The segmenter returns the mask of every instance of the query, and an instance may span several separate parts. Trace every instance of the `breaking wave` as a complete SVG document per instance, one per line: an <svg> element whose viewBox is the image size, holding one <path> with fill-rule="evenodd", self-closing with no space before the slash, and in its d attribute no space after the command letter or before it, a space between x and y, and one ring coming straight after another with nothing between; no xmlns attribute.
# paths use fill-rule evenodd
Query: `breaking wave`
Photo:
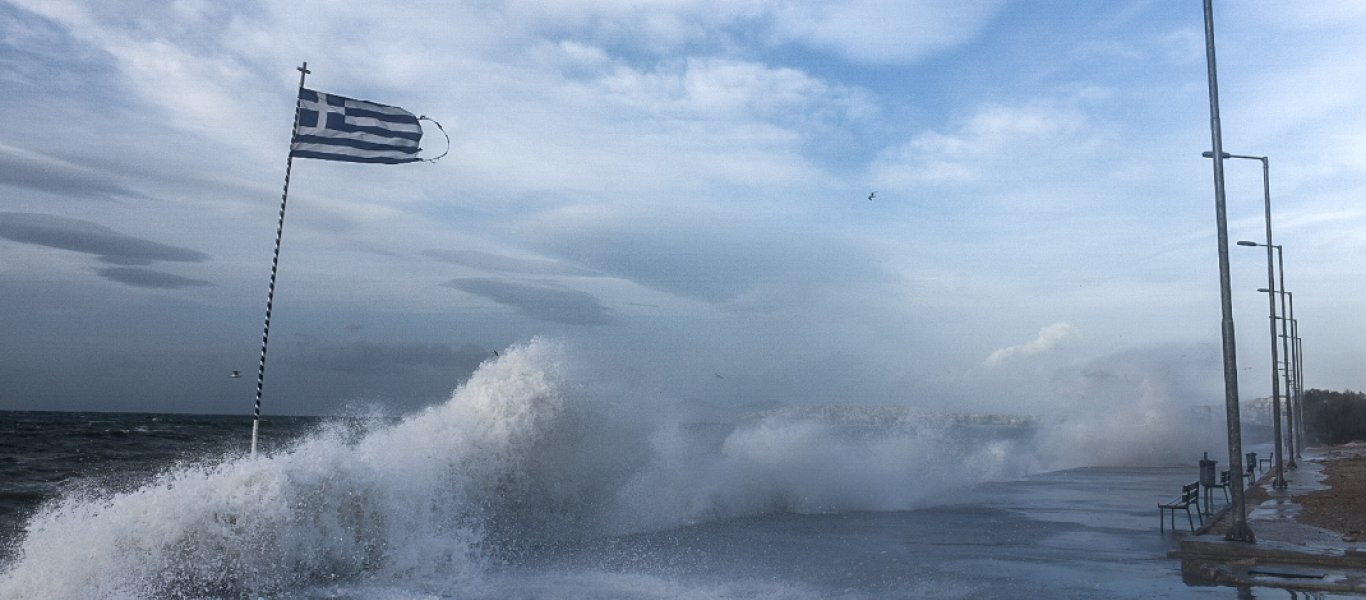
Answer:
<svg viewBox="0 0 1366 600"><path fill-rule="evenodd" d="M932 504L954 488L1049 468L1034 447L1041 438L1056 455L1064 436L1040 436L1041 424L1028 420L952 418L903 408L826 407L777 410L722 422L665 422L638 418L637 399L594 392L578 375L564 347L538 338L483 364L447 401L395 422L334 423L285 450L252 459L238 454L174 467L129 493L71 492L42 508L29 522L11 563L0 573L0 598L122 598L254 596L344 584L384 587L389 582L435 581L434 586L477 585L489 568L539 551L592 538L772 512L825 512L910 509Z"/></svg>

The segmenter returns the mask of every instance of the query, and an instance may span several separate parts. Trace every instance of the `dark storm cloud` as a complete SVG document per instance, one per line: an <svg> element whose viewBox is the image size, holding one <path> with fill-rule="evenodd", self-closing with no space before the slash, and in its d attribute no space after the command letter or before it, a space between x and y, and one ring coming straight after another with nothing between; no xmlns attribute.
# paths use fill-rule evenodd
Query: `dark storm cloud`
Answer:
<svg viewBox="0 0 1366 600"><path fill-rule="evenodd" d="M592 275L593 273L575 266L552 260L521 258L470 250L463 251L427 250L423 254L441 261L486 271L516 274L541 275L562 275L579 276Z"/></svg>
<svg viewBox="0 0 1366 600"><path fill-rule="evenodd" d="M210 259L209 255L193 250L167 245L122 234L103 226L88 221L33 213L0 213L0 237L17 242L44 246L94 255L102 262L125 266L147 266L155 261L200 262Z"/></svg>
<svg viewBox="0 0 1366 600"><path fill-rule="evenodd" d="M549 254L563 256L603 275L622 278L652 289L721 306L731 310L767 312L775 307L750 297L757 291L771 292L787 298L808 297L822 290L839 290L862 281L877 280L886 276L876 250L862 245L858 240L778 226L738 214L727 216L727 226L709 224L720 217L679 214L660 222L575 223L573 227L551 227L535 230L536 238L530 242Z"/></svg>
<svg viewBox="0 0 1366 600"><path fill-rule="evenodd" d="M173 274L143 268L131 267L107 267L96 270L100 276L113 281L136 287L159 289L180 289L190 287L198 287L211 286L210 282L188 278Z"/></svg>
<svg viewBox="0 0 1366 600"><path fill-rule="evenodd" d="M44 192L66 197L86 199L110 199L116 197L142 197L142 195L127 189L114 182L112 177L104 173L48 156L0 145L0 184Z"/></svg>
<svg viewBox="0 0 1366 600"><path fill-rule="evenodd" d="M459 278L447 282L442 285L483 297L514 308L521 314L541 320L576 325L605 325L615 323L615 319L596 297L582 291L562 289L543 285L484 278Z"/></svg>
<svg viewBox="0 0 1366 600"><path fill-rule="evenodd" d="M451 369L471 371L491 355L489 351L473 346L464 346L457 350L445 344L420 343L402 344L367 342L362 341L346 345L327 346L309 344L303 353L284 359L289 363L328 371L370 375L393 373L403 367Z"/></svg>

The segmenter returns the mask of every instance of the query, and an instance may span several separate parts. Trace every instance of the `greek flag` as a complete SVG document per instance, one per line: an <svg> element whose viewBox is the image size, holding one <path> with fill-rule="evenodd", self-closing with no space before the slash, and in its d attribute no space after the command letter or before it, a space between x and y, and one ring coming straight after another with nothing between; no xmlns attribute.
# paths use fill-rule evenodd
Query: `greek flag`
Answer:
<svg viewBox="0 0 1366 600"><path fill-rule="evenodd" d="M417 156L422 130L417 117L401 108L299 88L298 121L289 156L351 162L394 164L424 160Z"/></svg>

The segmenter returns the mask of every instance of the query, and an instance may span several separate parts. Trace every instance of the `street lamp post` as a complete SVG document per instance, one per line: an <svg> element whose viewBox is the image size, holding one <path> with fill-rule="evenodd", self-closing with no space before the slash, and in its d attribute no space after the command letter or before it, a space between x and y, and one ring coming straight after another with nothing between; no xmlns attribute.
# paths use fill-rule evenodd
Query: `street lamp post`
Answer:
<svg viewBox="0 0 1366 600"><path fill-rule="evenodd" d="M1294 461L1297 444L1302 445L1302 432L1295 428L1302 419L1294 413L1299 401L1294 392L1296 377L1293 359L1293 320L1285 316L1286 312L1286 297L1291 294L1283 289L1279 291L1281 298L1281 316L1273 317L1281 322L1281 333L1275 336L1281 340L1283 362L1275 366L1276 373L1283 377L1285 397L1286 441L1285 447L1288 454L1288 459L1285 464L1286 468L1293 470L1298 468ZM1273 290L1266 288L1258 288L1257 292L1273 294ZM1239 242L1239 245L1251 246L1258 245L1250 242ZM1278 426L1281 417L1278 410L1276 417ZM1282 247L1276 246L1278 251ZM1276 342L1272 340L1273 347Z"/></svg>
<svg viewBox="0 0 1366 600"><path fill-rule="evenodd" d="M1239 397L1237 384L1236 343L1231 296L1231 280L1229 267L1223 159L1212 161L1214 185L1221 300L1221 332L1226 418L1227 441L1231 473L1242 474L1242 453ZM1219 108L1212 0L1204 0L1203 5L1207 62L1207 72L1210 108L1210 124L1213 156L1223 156ZM1255 542L1255 536L1248 525L1242 476L1231 476L1232 521L1225 538L1232 541Z"/></svg>
<svg viewBox="0 0 1366 600"><path fill-rule="evenodd" d="M1298 436L1299 443L1294 450L1296 456L1302 458L1302 450L1305 443L1305 436L1307 429L1304 419L1302 391L1302 368L1300 352L1300 339L1298 335L1298 323L1294 313L1293 293L1287 292L1289 307L1289 316L1291 327L1290 339L1294 380L1293 393L1295 400L1296 416L1299 427Z"/></svg>
<svg viewBox="0 0 1366 600"><path fill-rule="evenodd" d="M1300 400L1303 400L1302 378L1303 372L1302 338L1297 334L1294 341L1296 350L1297 369L1298 385L1300 386L1297 390ZM1304 406L1302 402L1299 404L1301 417L1300 421L1303 432L1307 433L1307 424L1305 421ZM1297 332L1297 322L1294 327Z"/></svg>
<svg viewBox="0 0 1366 600"><path fill-rule="evenodd" d="M1221 159L1235 158L1261 161L1264 186L1265 244L1258 244L1253 242L1239 241L1237 245L1246 246L1264 245L1267 249L1267 265L1269 320L1271 364L1274 455L1276 466L1273 487L1282 488L1287 486L1284 476L1283 447L1282 442L1280 392L1280 365L1276 343L1278 336L1276 329L1276 291L1275 268L1272 254L1273 240L1272 231L1271 200L1269 184L1269 158L1265 156L1238 155L1220 152ZM1201 154L1209 159L1214 157L1213 151Z"/></svg>
<svg viewBox="0 0 1366 600"><path fill-rule="evenodd" d="M1302 375L1303 377L1302 342L1302 338L1297 335L1294 340L1296 351L1297 370L1298 384L1297 393L1300 399L1303 400ZM1298 405L1300 410L1300 420L1302 431L1307 435L1307 424L1305 420L1304 406L1302 402ZM1305 437L1302 435L1301 439L1303 445ZM1298 329L1297 323L1295 323L1294 330Z"/></svg>
<svg viewBox="0 0 1366 600"><path fill-rule="evenodd" d="M1285 467L1296 470L1295 455L1297 445L1302 446L1302 433L1296 429L1296 425L1300 420L1300 416L1296 414L1295 409L1298 405L1299 399L1295 393L1297 377L1292 359L1292 333L1290 329L1293 318L1293 294L1286 290L1284 278L1283 245L1269 245L1268 249L1275 248L1280 275L1281 327L1280 336L1282 353L1286 403L1287 447L1289 454ZM1239 241L1238 245L1249 246L1261 245L1251 242ZM1275 289L1259 289L1260 291L1275 295ZM1291 297L1289 313L1287 309L1287 297Z"/></svg>
<svg viewBox="0 0 1366 600"><path fill-rule="evenodd" d="M1290 355L1287 362L1288 376L1290 383L1287 393L1293 400L1293 407L1295 440L1289 448L1292 458L1303 458L1302 450L1306 442L1306 428L1304 420L1300 381L1299 348L1297 334L1297 320L1292 317L1287 320L1290 333L1285 338L1289 346Z"/></svg>
<svg viewBox="0 0 1366 600"><path fill-rule="evenodd" d="M1219 151L1217 163L1222 163L1223 159L1234 158L1256 160L1261 161L1263 168L1265 224L1265 244L1239 241L1238 245L1249 246L1265 245L1267 249L1267 262L1269 321L1271 355L1272 395L1274 451L1276 467L1272 487L1283 488L1287 485L1284 478L1284 465L1282 453L1282 439L1280 409L1280 379L1278 354L1276 346L1277 336L1276 328L1275 267L1272 254L1273 239L1272 232L1271 205L1269 186L1269 158L1264 156L1235 155ZM1217 155L1214 151L1201 154L1209 159Z"/></svg>
<svg viewBox="0 0 1366 600"><path fill-rule="evenodd" d="M1289 456L1287 462L1287 468L1296 469L1295 452L1297 436L1295 426L1298 420L1292 407L1298 404L1298 399L1293 392L1294 388L1292 381L1293 373L1290 346L1290 325L1294 315L1287 310L1287 298L1290 293L1286 287L1284 278L1283 245L1275 245L1280 276L1282 327L1282 353L1285 363L1286 423L1289 436L1288 443Z"/></svg>
<svg viewBox="0 0 1366 600"><path fill-rule="evenodd" d="M1287 337L1291 355L1288 366L1292 383L1288 392L1294 399L1296 434L1297 443L1289 447L1293 457L1302 458L1302 449L1305 443L1305 428L1301 400L1299 392L1298 351L1298 344L1296 335L1297 323L1295 319L1288 319L1290 333Z"/></svg>
<svg viewBox="0 0 1366 600"><path fill-rule="evenodd" d="M1289 447L1290 451L1296 454L1295 458L1303 458L1302 450L1307 441L1307 426L1304 415L1301 380L1302 361L1300 355L1300 340L1297 333L1298 329L1297 319L1293 318L1283 319L1288 325L1290 334L1280 336L1288 342L1290 354L1285 368L1288 369L1287 382L1287 395L1294 400L1293 404L1287 408L1288 413L1293 410L1294 420L1294 437ZM1290 302L1293 312L1293 293L1286 293L1290 298Z"/></svg>

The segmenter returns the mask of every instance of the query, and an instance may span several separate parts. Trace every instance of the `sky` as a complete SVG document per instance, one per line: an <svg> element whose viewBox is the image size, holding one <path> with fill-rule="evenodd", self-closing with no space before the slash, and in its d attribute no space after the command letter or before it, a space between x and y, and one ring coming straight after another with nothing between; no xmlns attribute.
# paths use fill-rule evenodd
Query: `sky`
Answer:
<svg viewBox="0 0 1366 600"><path fill-rule="evenodd" d="M539 337L564 343L601 386L705 410L748 410L787 404L907 405L951 412L1057 413L1158 386L1180 406L1222 404L1219 279L1211 143L1202 5L1199 1L856 0L479 1L439 3L0 0L0 409L250 413L300 63L311 89L403 107L441 122L450 138L449 154L434 164L369 165L298 159L293 161L263 405L264 414L404 413L442 400L496 351ZM1281 244L1304 347L1305 388L1366 389L1360 341L1366 339L1366 110L1366 6L1354 0L1294 4L1252 0L1214 3L1224 150L1269 158L1275 243ZM1229 247L1241 397L1270 394L1265 250ZM1261 162L1226 162L1229 240L1266 241ZM440 155L447 142L428 125L423 156Z"/></svg>

